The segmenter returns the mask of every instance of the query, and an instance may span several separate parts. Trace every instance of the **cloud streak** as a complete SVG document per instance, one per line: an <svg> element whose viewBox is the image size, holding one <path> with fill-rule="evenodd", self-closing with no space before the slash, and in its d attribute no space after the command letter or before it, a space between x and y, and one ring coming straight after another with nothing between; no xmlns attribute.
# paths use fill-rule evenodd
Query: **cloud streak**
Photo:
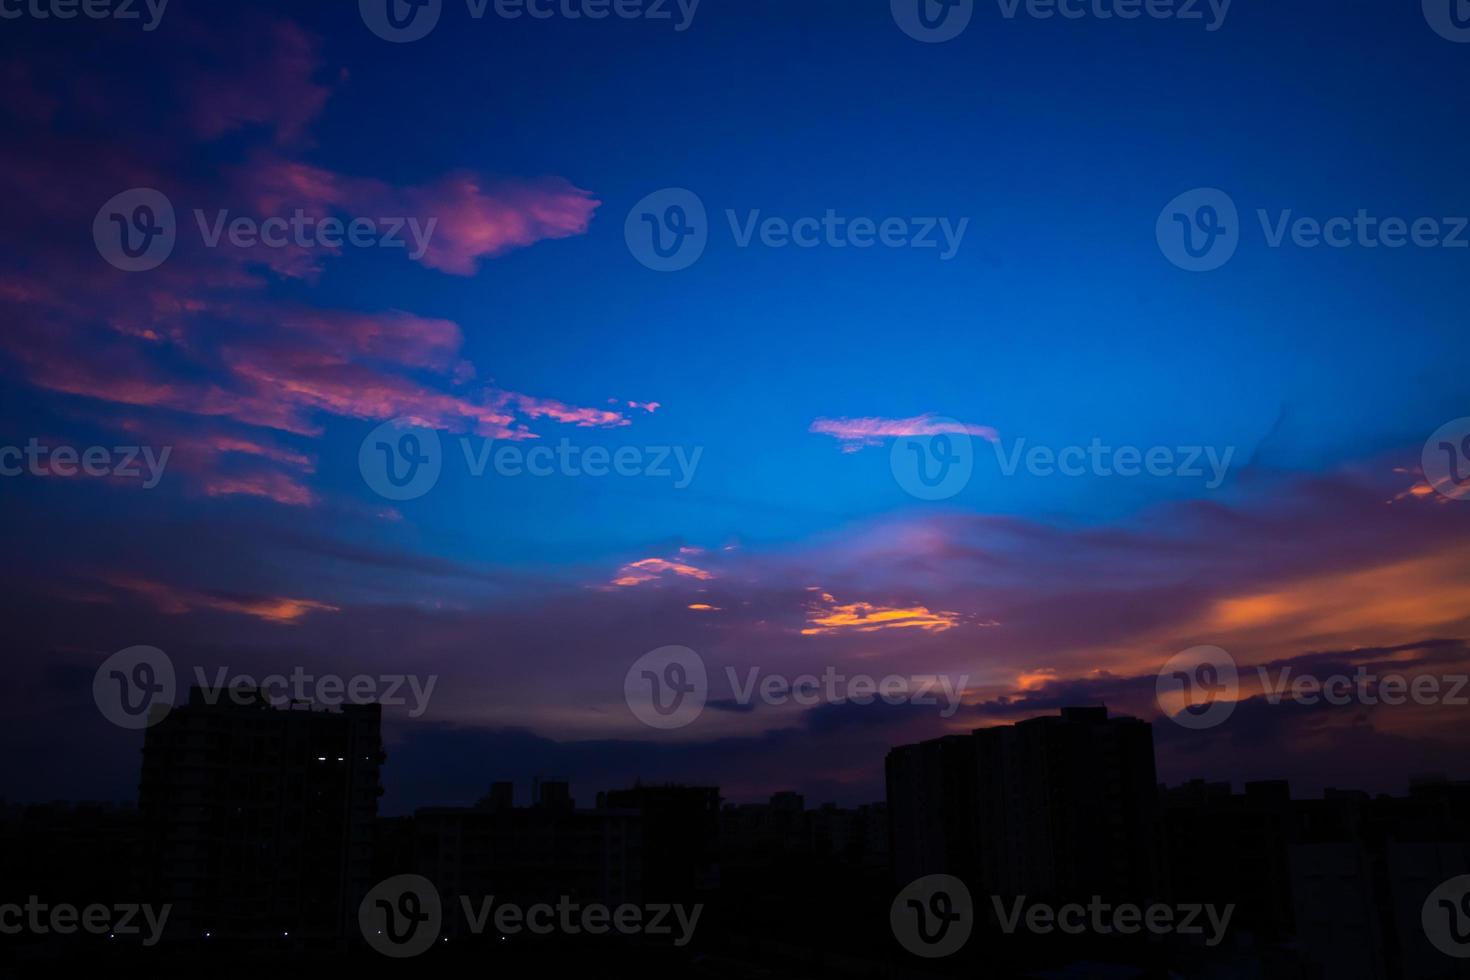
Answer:
<svg viewBox="0 0 1470 980"><path fill-rule="evenodd" d="M810 423L809 432L831 436L841 442L843 452L854 453L865 447L880 445L887 439L908 436L932 436L947 433L963 434L993 442L999 441L999 434L993 427L959 422L926 414L901 419L877 417L841 418L819 418Z"/></svg>

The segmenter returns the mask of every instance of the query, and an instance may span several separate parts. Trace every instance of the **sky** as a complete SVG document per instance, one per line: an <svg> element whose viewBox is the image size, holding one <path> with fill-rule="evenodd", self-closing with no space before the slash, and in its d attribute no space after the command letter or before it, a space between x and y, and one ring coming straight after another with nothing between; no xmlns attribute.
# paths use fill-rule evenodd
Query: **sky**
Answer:
<svg viewBox="0 0 1470 980"><path fill-rule="evenodd" d="M975 1L950 11L961 33L937 42L902 0L628 2L600 20L596 0L496 6L445 0L425 37L392 40L384 3L139 6L140 19L47 17L13 0L0 8L5 234L0 240L0 465L30 445L100 451L98 469L20 463L0 477L8 645L3 798L133 799L143 734L110 723L93 684L110 655L142 644L164 651L182 689L201 674L411 677L432 691L421 706L385 706L385 812L473 801L494 780L570 779L579 800L638 779L715 783L735 802L794 787L815 802L881 800L888 747L1091 702L1153 721L1161 781L1289 778L1304 796L1332 785L1400 792L1410 772L1467 776L1465 702L1313 704L1264 696L1259 668L1325 678L1357 670L1454 679L1470 669L1470 503L1440 453L1470 472L1467 183L1470 47L1437 4L1197 4L1124 20L1117 1L1051 8ZM1179 724L1156 694L1161 668L1200 645L1226 651L1241 677L1230 718L1208 729ZM805 705L738 696L753 676L944 677L957 692L952 706L822 696ZM709 676L703 711L677 728L645 724L626 692L639 657L672 646L692 650ZM307 230L277 248L249 236L295 215ZM1188 251L1222 223L1200 271ZM1423 231L1394 247L1388 218ZM394 484L426 452L420 484ZM1318 240L1335 218L1342 247Z"/></svg>

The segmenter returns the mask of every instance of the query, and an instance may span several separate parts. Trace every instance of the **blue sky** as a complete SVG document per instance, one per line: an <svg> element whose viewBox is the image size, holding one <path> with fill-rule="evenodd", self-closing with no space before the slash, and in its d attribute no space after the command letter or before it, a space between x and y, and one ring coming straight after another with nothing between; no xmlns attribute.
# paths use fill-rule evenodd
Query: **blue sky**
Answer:
<svg viewBox="0 0 1470 980"><path fill-rule="evenodd" d="M717 739L754 740L712 769L738 792L760 793L760 761L794 732L843 738L826 714L733 717L660 746L620 708L622 670L648 648L685 643L715 663L974 671L965 725L992 722L1054 683L1080 696L1102 683L1120 710L1158 714L1128 683L1190 643L1220 643L1245 663L1464 638L1462 512L1419 468L1424 440L1466 411L1468 248L1269 247L1258 216L1453 218L1465 214L1470 48L1435 34L1417 5L1233 3L1218 29L1175 19L1037 19L978 2L965 33L940 45L914 41L883 2L701 2L687 31L647 20L474 20L452 1L428 38L392 45L371 34L350 4L201 12L176 0L154 32L112 22L7 21L4 63L15 142L0 155L15 216L0 294L14 328L0 347L6 444L170 445L173 467L159 486L27 475L0 481L6 532L27 560L10 582L36 731L71 730L59 752L84 754L97 720L83 681L112 650L149 642L185 663L409 666L449 677L430 721L391 719L396 739L535 737L549 746L544 766L574 770L601 740L671 779L710 770ZM989 438L973 435L974 475L942 501L915 498L889 461L895 440L933 437L935 418L1014 446L1206 447L1235 454L1219 487L1191 477L1002 475ZM261 218L298 208L350 218L412 214L441 223L422 261L388 249L207 250L193 227L194 207ZM694 479L469 476L459 448L506 443L699 450ZM847 219L967 222L952 259L933 248L738 247L729 219L820 217L830 210ZM160 189L177 210L179 247L159 268L130 274L108 266L87 233L103 203L138 186ZM1161 208L1192 188L1219 188L1239 208L1239 249L1215 272L1188 272L1171 263L1154 235ZM707 210L710 244L690 268L663 274L640 264L623 233L630 208L665 187L692 190ZM359 447L376 426L407 414L442 436L445 473L425 496L387 502L359 469ZM865 726L851 766L791 778L833 796L873 794L881 746L935 730L908 717ZM1316 719L1310 724L1363 726L1385 780L1400 767L1406 730L1452 759L1435 715L1408 720ZM51 766L26 775L18 794L125 794L126 777L94 788ZM1376 596L1362 617L1342 616L1338 595ZM1170 774L1200 776L1198 746ZM851 631L802 632L847 615ZM1323 759L1303 757L1291 774L1323 771ZM468 792L446 772L436 792Z"/></svg>

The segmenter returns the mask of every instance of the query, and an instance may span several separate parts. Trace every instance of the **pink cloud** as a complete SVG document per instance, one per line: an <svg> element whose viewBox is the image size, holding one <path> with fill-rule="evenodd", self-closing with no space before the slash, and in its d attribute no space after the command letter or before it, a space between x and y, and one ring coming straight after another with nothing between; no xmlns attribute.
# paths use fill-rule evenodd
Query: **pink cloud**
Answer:
<svg viewBox="0 0 1470 980"><path fill-rule="evenodd" d="M287 145L300 141L324 108L332 90L314 80L322 66L315 39L292 22L280 21L266 26L234 23L230 32L206 35L198 39L210 60L190 86L193 129L204 139L214 139L243 127L257 125L272 128L276 142Z"/></svg>
<svg viewBox="0 0 1470 980"><path fill-rule="evenodd" d="M504 393L502 401L514 406L529 418L549 418L555 421L580 427L617 427L630 425L631 421L619 412L574 406L552 399L540 398L514 393Z"/></svg>
<svg viewBox="0 0 1470 980"><path fill-rule="evenodd" d="M590 193L559 178L547 178L537 181L490 181L466 171L447 176L426 187L410 189L389 197L403 200L402 213L437 221L422 260L425 266L456 275L469 276L477 272L479 260L542 241L585 234L599 202Z"/></svg>
<svg viewBox="0 0 1470 980"><path fill-rule="evenodd" d="M423 255L417 255L412 225L397 234L411 258L426 266L454 275L471 276L477 272L480 260L543 241L585 234L600 200L562 178L492 179L466 171L454 172L424 186L399 188L374 179L345 175L264 151L232 175L237 195L249 201L260 217L286 216L298 208L319 220L333 214L362 218L414 220L424 243ZM282 249L253 249L241 255L242 260L266 262L281 275L303 279L316 275L324 258L342 250L293 247Z"/></svg>
<svg viewBox="0 0 1470 980"><path fill-rule="evenodd" d="M856 452L866 446L880 445L884 439L907 436L929 436L944 433L961 433L994 442L999 440L998 432L990 426L968 424L939 418L927 413L904 419L893 419L874 417L850 418L818 418L811 423L810 432L832 436L842 442L844 452Z"/></svg>
<svg viewBox="0 0 1470 980"><path fill-rule="evenodd" d="M196 490L209 497L250 496L267 499L283 505L304 507L316 505L320 498L304 483L304 477L315 472L315 461L312 456L253 435L207 429L201 432L156 422L145 424L137 419L126 419L118 427L138 438L166 443L170 447L169 472L182 475Z"/></svg>

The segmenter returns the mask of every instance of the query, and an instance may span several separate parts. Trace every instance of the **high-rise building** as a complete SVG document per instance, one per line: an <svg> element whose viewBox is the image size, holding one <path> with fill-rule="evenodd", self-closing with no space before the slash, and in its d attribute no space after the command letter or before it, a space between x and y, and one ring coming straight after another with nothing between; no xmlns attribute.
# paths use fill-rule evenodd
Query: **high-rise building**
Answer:
<svg viewBox="0 0 1470 980"><path fill-rule="evenodd" d="M491 896L502 902L525 906L567 898L579 902L596 902L613 906L642 899L642 868L639 848L642 840L643 813L623 808L577 809L566 782L538 781L533 806L515 807L512 783L494 782L490 794L471 807L429 807L417 809L411 821L412 844L408 868L432 881L446 904L453 907L462 900L478 903ZM462 934L468 925L463 918L450 916L444 928L449 935Z"/></svg>
<svg viewBox="0 0 1470 980"><path fill-rule="evenodd" d="M299 703L277 708L260 691L239 689L210 696L195 687L186 703L146 730L138 809L145 837L144 848L150 896L174 905L168 928L171 938L226 944L234 940L284 942L297 946L333 942L355 930L357 902L372 884L374 827L383 761L380 705L347 705L331 710Z"/></svg>
<svg viewBox="0 0 1470 980"><path fill-rule="evenodd" d="M933 872L956 875L983 893L1063 901L1099 895L1114 900L1142 901L1155 895L1159 885L1158 806L1151 725L1130 717L1109 718L1104 707L1064 708L1060 714L894 748L887 758L888 807L893 836L895 873L902 883Z"/></svg>
<svg viewBox="0 0 1470 980"><path fill-rule="evenodd" d="M642 833L639 847L642 867L642 886L645 899L668 902L695 900L697 895L718 886L718 852L721 800L718 788L680 785L639 785L600 795L600 804L612 809L629 810L640 814Z"/></svg>

